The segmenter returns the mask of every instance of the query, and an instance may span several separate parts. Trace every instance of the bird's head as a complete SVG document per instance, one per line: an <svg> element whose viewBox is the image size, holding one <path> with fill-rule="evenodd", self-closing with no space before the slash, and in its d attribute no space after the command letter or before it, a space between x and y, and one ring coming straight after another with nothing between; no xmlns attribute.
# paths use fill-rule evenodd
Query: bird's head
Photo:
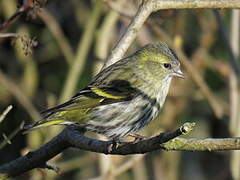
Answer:
<svg viewBox="0 0 240 180"><path fill-rule="evenodd" d="M147 45L138 51L135 54L137 58L136 58L144 68L148 68L146 69L154 74L154 76L169 77L177 77L184 78L184 76L180 68L180 64L177 57L172 50L168 47L166 43L160 42L157 43L155 43Z"/></svg>

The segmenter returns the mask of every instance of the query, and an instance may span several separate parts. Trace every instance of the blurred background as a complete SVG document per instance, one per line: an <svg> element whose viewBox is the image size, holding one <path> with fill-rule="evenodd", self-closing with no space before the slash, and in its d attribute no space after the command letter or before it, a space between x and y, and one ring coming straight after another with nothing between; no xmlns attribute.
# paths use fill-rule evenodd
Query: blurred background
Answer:
<svg viewBox="0 0 240 180"><path fill-rule="evenodd" d="M22 38L0 38L0 116L9 107L9 111L5 118L0 118L0 165L38 148L60 132L63 127L56 126L37 130L25 135L18 132L23 122L30 123L40 119L39 113L45 109L63 102L72 96L89 83L93 76L98 73L110 52L126 29L140 4L140 1L132 0L93 0L89 1L79 0L71 0L67 1L49 1L44 8L37 12L25 14L3 32L8 33L15 33ZM239 62L239 46L240 14L238 10L164 10L153 13L148 19L127 52L126 56L146 44L159 41L165 41L175 51L181 62L182 68L186 75L186 79L175 79L172 85L164 107L158 118L139 134L151 136L161 132L173 130L185 122L196 122L197 126L187 137L205 138L210 137L220 138L225 137L240 136L240 110L239 83L237 70ZM223 180L240 179L240 152L170 152L156 151L144 155L114 156L100 154L73 149L68 149L51 160L50 164L58 166L61 170L59 174L49 170L35 169L14 179L45 180L86 179L91 180L190 180ZM0 24L11 16L22 2L15 0L0 0ZM100 138L94 134L86 134L91 137ZM33 48L31 54L31 46L38 45Z"/></svg>

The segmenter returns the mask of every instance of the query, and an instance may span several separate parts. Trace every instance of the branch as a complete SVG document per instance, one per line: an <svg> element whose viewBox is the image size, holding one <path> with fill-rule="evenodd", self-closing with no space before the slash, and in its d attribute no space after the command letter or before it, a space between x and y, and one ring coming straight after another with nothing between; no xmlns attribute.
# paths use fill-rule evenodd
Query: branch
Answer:
<svg viewBox="0 0 240 180"><path fill-rule="evenodd" d="M45 167L47 161L52 158L66 149L70 147L74 147L83 150L107 154L119 155L136 154L140 154L149 152L161 149L166 149L163 143L166 143L174 138L187 133L191 131L195 123L186 123L176 130L172 132L162 133L156 136L143 140L136 142L132 142L122 143L118 145L114 146L112 141L104 141L93 139L83 136L83 132L82 132L75 128L71 127L65 128L60 134L38 149L14 160L1 166L0 167L0 173L10 176L16 176L35 168ZM110 152L109 147L112 147Z"/></svg>
<svg viewBox="0 0 240 180"><path fill-rule="evenodd" d="M10 112L13 107L14 106L10 105L1 113L3 114L0 114L0 123L5 119L6 115Z"/></svg>
<svg viewBox="0 0 240 180"><path fill-rule="evenodd" d="M22 130L25 122L23 121L24 122L20 122L22 123L7 136L5 133L2 134L4 138L4 139L0 144L0 150L7 144L12 144L11 139L13 139L18 133L19 132Z"/></svg>
<svg viewBox="0 0 240 180"><path fill-rule="evenodd" d="M226 43L224 43L226 50L228 53L230 57L230 59L229 60L231 65L235 73L237 78L239 74L240 76L240 64L237 58L234 54L233 49L232 49L229 36L224 23L220 14L217 10L214 10L213 12L216 18L216 20L218 24L220 32L221 35L223 40Z"/></svg>
<svg viewBox="0 0 240 180"><path fill-rule="evenodd" d="M139 7L137 12L127 29L126 31L120 39L115 48L112 50L110 55L107 60L102 69L112 64L118 60L122 58L128 48L135 38L137 34L148 17L153 11L153 5L152 0L143 0L143 2L140 7Z"/></svg>
<svg viewBox="0 0 240 180"><path fill-rule="evenodd" d="M200 9L204 8L211 9L213 8L214 9L218 8L223 9L239 9L240 7L240 1L238 0L180 0L182 1L176 0L164 0L166 1L158 0L151 0L154 5L154 11L156 11L162 9Z"/></svg>
<svg viewBox="0 0 240 180"><path fill-rule="evenodd" d="M121 38L115 47L112 51L105 64L103 68L104 68L112 64L123 57L123 56L135 38L142 26L145 21L152 12L157 11L163 9L183 9L216 8L222 8L220 9L229 8L240 8L240 1L238 0L207 0L209 1L203 0L167 0L161 1L163 0L143 0L143 2L139 8L135 16L132 20L126 31Z"/></svg>
<svg viewBox="0 0 240 180"><path fill-rule="evenodd" d="M164 144L163 147L166 150L171 151L175 150L180 151L215 151L234 150L240 150L240 138L238 137L234 138L208 138L204 139L192 138L188 139L182 138L176 138Z"/></svg>
<svg viewBox="0 0 240 180"><path fill-rule="evenodd" d="M192 151L208 151L231 150L240 150L240 138L206 139L193 139L175 138L181 135L190 132L195 124L196 123L186 123L176 130L172 132L162 133L156 136L149 138L136 142L132 142L120 143L119 145L113 146L113 141L104 141L93 139L83 136L83 132L81 132L77 129L72 127L65 128L59 135L55 137L46 144L41 147L37 150L29 153L24 156L5 164L0 167L0 175L16 176L35 168L41 168L46 166L46 162L69 147L77 148L83 150L107 154L118 155L141 154L157 150L169 150ZM111 145L112 147L111 151L108 150Z"/></svg>
<svg viewBox="0 0 240 180"><path fill-rule="evenodd" d="M111 141L103 141L87 138L89 137L81 136L80 134L73 131L68 131L68 136L67 140L69 144L70 143L72 147L74 147L85 150L95 152L107 154L118 155L140 154L149 152L161 149L164 149L164 146L159 145L167 142L183 134L190 132L195 125L195 123L185 123L185 124L176 130L172 132L164 133L162 133L156 136L136 142L132 142L124 143L112 148L110 152L109 149L110 145L111 146L113 142Z"/></svg>
<svg viewBox="0 0 240 180"><path fill-rule="evenodd" d="M24 3L22 4L21 5L11 17L4 22L5 23L0 24L0 31L2 31L6 29L12 24L16 21L17 17L18 18L26 12L28 12L30 10L32 11L32 15L34 15L38 12L41 7L45 5L47 1L45 0L27 0L22 2Z"/></svg>

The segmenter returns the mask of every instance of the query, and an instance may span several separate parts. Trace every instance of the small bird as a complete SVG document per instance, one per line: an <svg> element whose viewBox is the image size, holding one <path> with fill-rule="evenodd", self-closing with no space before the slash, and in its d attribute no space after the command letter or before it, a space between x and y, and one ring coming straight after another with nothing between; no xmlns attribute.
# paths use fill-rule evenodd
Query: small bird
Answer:
<svg viewBox="0 0 240 180"><path fill-rule="evenodd" d="M169 49L166 43L160 42L147 45L128 57L120 60L101 71L100 73L95 76L90 84L79 92L68 101L55 107L48 109L42 113L43 119L32 124L25 126L27 131L42 127L53 125L77 125L87 131L90 131L101 134L115 141L120 140L129 135L134 134L144 127L157 116L165 101L172 78L177 77L183 78L184 76L180 69L180 64L177 57L171 49Z"/></svg>

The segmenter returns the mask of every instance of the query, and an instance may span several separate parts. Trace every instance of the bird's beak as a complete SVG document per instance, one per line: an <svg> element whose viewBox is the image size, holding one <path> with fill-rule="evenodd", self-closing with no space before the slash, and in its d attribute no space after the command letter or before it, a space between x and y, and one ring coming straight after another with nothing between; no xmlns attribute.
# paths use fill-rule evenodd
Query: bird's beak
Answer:
<svg viewBox="0 0 240 180"><path fill-rule="evenodd" d="M173 72L173 76L181 78L185 78L185 77L181 70L179 69L177 69L177 70Z"/></svg>

